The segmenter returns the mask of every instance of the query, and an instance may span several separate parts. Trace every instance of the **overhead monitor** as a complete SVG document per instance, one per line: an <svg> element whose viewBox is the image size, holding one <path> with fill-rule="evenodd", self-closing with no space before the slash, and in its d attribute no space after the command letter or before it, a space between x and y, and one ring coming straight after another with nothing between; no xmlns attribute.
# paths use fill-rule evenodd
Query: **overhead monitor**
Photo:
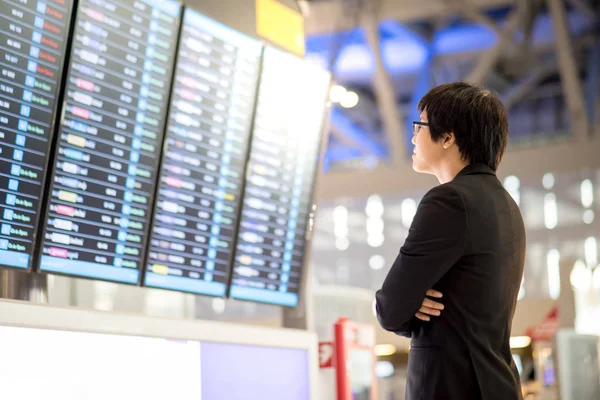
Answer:
<svg viewBox="0 0 600 400"><path fill-rule="evenodd" d="M168 0L81 0L78 5L69 71L67 75L65 102L58 138L42 240L43 246L39 267L41 271L133 284L139 283L148 231L160 150L166 116L180 17L180 3Z"/></svg>
<svg viewBox="0 0 600 400"><path fill-rule="evenodd" d="M287 53L268 47L265 51L247 173L230 293L232 298L289 306L297 306L306 248L306 238L312 203L313 188L321 145L326 100L330 81L329 73Z"/></svg>
<svg viewBox="0 0 600 400"><path fill-rule="evenodd" d="M0 4L0 266L28 270L31 266L31 261L35 244L44 185L48 163L48 155L55 125L67 39L70 27L73 0L3 0Z"/></svg>
<svg viewBox="0 0 600 400"><path fill-rule="evenodd" d="M185 10L164 149L144 282L146 286L224 297L228 283L251 127L262 46L259 42L233 30L190 9Z"/></svg>

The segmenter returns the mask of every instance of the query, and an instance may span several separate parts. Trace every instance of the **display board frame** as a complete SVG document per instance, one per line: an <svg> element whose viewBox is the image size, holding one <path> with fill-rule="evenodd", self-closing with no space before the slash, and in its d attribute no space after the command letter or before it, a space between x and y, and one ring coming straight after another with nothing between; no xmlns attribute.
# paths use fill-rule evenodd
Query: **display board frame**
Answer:
<svg viewBox="0 0 600 400"><path fill-rule="evenodd" d="M320 124L321 128L318 134L317 158L314 172L312 178L312 186L309 195L309 206L306 217L306 230L303 239L305 242L305 247L301 263L302 263L298 285L299 285L296 303L292 305L275 302L263 301L232 296L232 291L237 243L239 239L241 217L243 209L247 177L247 173L251 157L251 151L254 138L254 131L256 127L256 117L259 100L260 89L262 84L262 76L265 60L265 53L269 47L274 51L284 53L288 56L296 59L301 62L306 62L302 57L284 50L275 45L264 42L258 85L258 89L256 93L255 108L254 117L252 125L252 134L248 151L248 157L246 165L246 178L244 182L244 189L240 205L236 240L234 243L234 249L230 267L231 270L227 287L227 297L240 301L244 301L263 304L279 306L286 308L295 308L300 306L306 290L307 281L309 277L310 264L310 252L312 244L312 239L314 231L314 218L316 211L316 205L315 200L318 187L318 177L319 177L324 165L329 128L329 119L331 110L331 106L328 100L328 95L324 96L323 101L323 109ZM331 81L331 75L329 72L329 78Z"/></svg>
<svg viewBox="0 0 600 400"><path fill-rule="evenodd" d="M72 64L77 20L82 0L73 0L72 21L68 44L69 48L67 55L68 66L64 67L62 84L60 88L60 113L56 116L60 118L54 126L53 147L49 160L44 199L47 204L50 200L50 193L56 174L57 151L59 146L59 136L64 119L67 103L68 78L73 68ZM147 256L147 247L151 225L152 215L148 215L144 239L141 244L141 254L137 280L133 282L117 280L94 276L81 275L57 271L43 270L41 266L43 254L44 236L47 226L46 221L50 211L49 204L41 208L39 225L37 230L38 238L31 271L42 274L48 274L90 280L108 282L140 287L143 278L144 262ZM175 21L177 25L174 44L178 49L182 22L185 5L182 0L169 0L170 3L176 4L180 9ZM157 155L159 158L163 151L164 134L166 125L168 109L171 102L171 90L167 92L166 108L164 122L159 132L162 136L157 141ZM156 177L152 177L154 185L149 192L148 201L148 211L153 209L157 190ZM168 86L170 90L175 72L175 64L178 52L174 51ZM159 4L157 0L141 0L152 7L152 3ZM156 170L160 169L160 158L156 165Z"/></svg>
<svg viewBox="0 0 600 400"><path fill-rule="evenodd" d="M171 89L169 107L167 111L166 121L164 130L163 147L161 151L159 167L157 170L158 176L156 182L154 201L152 208L153 212L148 235L148 240L140 281L140 286L158 289L185 293L189 293L200 296L216 297L220 297L224 298L228 297L229 285L231 279L233 260L239 227L244 188L246 183L246 175L249 153L252 137L252 132L256 112L257 98L260 82L260 77L262 69L262 61L264 50L264 43L257 39L233 28L211 17L192 7L188 7L184 5L181 15L180 24L180 29L177 46ZM236 209L235 216L236 220L233 226L232 245L232 250L227 262L227 277L225 283L225 289L222 296L192 291L152 285L146 283L150 257L151 246L150 242L155 222L158 198L160 187L160 176L166 156L168 129L173 109L172 103L175 91L177 71L177 67L179 60L179 55L182 47L183 33L187 11L198 16L191 15L190 19L199 18L210 20L215 26L221 26L225 29L230 30L237 35L245 37L250 41L254 41L261 48L258 65L257 74L252 97L252 103L250 117L250 125L248 135L248 142L240 174L241 181L240 188L240 193L235 204Z"/></svg>
<svg viewBox="0 0 600 400"><path fill-rule="evenodd" d="M76 14L79 4L79 0L72 0L68 14L68 24L64 38L64 44L62 62L57 70L60 71L59 77L56 82L56 94L54 106L52 110L52 117L49 126L46 149L45 160L43 167L44 176L40 181L41 186L40 188L37 208L34 215L39 216L45 214L45 205L50 185L50 174L46 173L51 167L53 162L56 143L56 137L61 120L60 115L62 114L64 98L64 89L67 76L67 66L70 62L72 46L72 39L74 30ZM27 268L22 268L5 265L0 265L0 269L12 271L20 271L29 273L35 270L38 261L41 244L43 224L43 218L37 218L33 224L31 251L29 255L29 260ZM6 7L10 7L10 4L5 4Z"/></svg>

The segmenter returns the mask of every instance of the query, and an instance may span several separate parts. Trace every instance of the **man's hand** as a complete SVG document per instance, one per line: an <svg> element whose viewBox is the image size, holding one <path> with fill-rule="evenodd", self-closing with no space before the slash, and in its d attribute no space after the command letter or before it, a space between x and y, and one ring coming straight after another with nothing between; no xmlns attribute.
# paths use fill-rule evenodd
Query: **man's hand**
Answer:
<svg viewBox="0 0 600 400"><path fill-rule="evenodd" d="M419 311L414 315L419 319L423 321L430 321L431 317L429 316L440 316L441 312L444 308L443 304L436 302L427 297L440 298L443 296L440 292L431 289L426 292L426 296Z"/></svg>

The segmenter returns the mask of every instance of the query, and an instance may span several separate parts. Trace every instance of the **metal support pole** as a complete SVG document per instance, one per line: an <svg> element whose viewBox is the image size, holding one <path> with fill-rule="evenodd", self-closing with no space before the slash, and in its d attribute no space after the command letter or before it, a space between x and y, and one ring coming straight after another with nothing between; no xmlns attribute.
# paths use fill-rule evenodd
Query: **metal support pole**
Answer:
<svg viewBox="0 0 600 400"><path fill-rule="evenodd" d="M386 69L382 57L378 25L378 21L375 10L371 7L367 12L363 20L364 28L366 34L367 42L372 51L375 63L374 90L375 95L380 114L391 150L390 152L393 164L396 165L402 164L405 160L406 150L403 140L404 132L402 125L402 117L399 111L393 82Z"/></svg>
<svg viewBox="0 0 600 400"><path fill-rule="evenodd" d="M507 109L509 109L518 102L528 93L536 87L543 80L551 74L555 72L557 68L557 64L555 59L548 59L531 71L519 82L512 86L499 97Z"/></svg>
<svg viewBox="0 0 600 400"><path fill-rule="evenodd" d="M15 300L31 301L37 303L48 303L47 282L47 276L42 274L35 274L18 271L8 270L0 270L0 298Z"/></svg>
<svg viewBox="0 0 600 400"><path fill-rule="evenodd" d="M517 47L517 44L510 30L504 30L496 24L496 22L472 4L467 0L451 0L457 6L456 8L462 12L465 16L474 21L486 25L491 29L506 43L513 47Z"/></svg>
<svg viewBox="0 0 600 400"><path fill-rule="evenodd" d="M594 9L592 5L590 4L585 0L568 0L568 1L574 8L578 9L583 16L592 20L596 20L598 18L598 14Z"/></svg>
<svg viewBox="0 0 600 400"><path fill-rule="evenodd" d="M569 30L564 3L560 0L546 0L551 15L554 23L559 68L561 76L561 81L568 108L570 112L573 135L578 141L586 140L590 135L590 126L586 110L577 64L574 57L572 43L569 34Z"/></svg>
<svg viewBox="0 0 600 400"><path fill-rule="evenodd" d="M479 85L483 84L486 75L494 66L500 57L505 41L505 37L508 35L512 35L519 23L520 19L519 9L512 12L508 19L506 30L506 35L499 36L497 44L481 56L479 58L475 66L465 79L466 81L475 85Z"/></svg>

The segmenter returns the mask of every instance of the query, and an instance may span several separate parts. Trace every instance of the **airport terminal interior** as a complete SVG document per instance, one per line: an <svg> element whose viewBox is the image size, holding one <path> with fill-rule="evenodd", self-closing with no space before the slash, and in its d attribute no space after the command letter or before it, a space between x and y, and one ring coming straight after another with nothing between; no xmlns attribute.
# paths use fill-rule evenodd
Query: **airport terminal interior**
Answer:
<svg viewBox="0 0 600 400"><path fill-rule="evenodd" d="M520 209L527 234L525 265L509 343L525 400L600 400L600 0L1 0L0 15L0 399L4 400L121 400L405 400L411 340L380 328L374 298L404 243L423 196L438 183L435 177L413 171L413 121L420 121L419 101L430 89L445 83L463 81L495 92L508 111L509 144L496 175Z"/></svg>

